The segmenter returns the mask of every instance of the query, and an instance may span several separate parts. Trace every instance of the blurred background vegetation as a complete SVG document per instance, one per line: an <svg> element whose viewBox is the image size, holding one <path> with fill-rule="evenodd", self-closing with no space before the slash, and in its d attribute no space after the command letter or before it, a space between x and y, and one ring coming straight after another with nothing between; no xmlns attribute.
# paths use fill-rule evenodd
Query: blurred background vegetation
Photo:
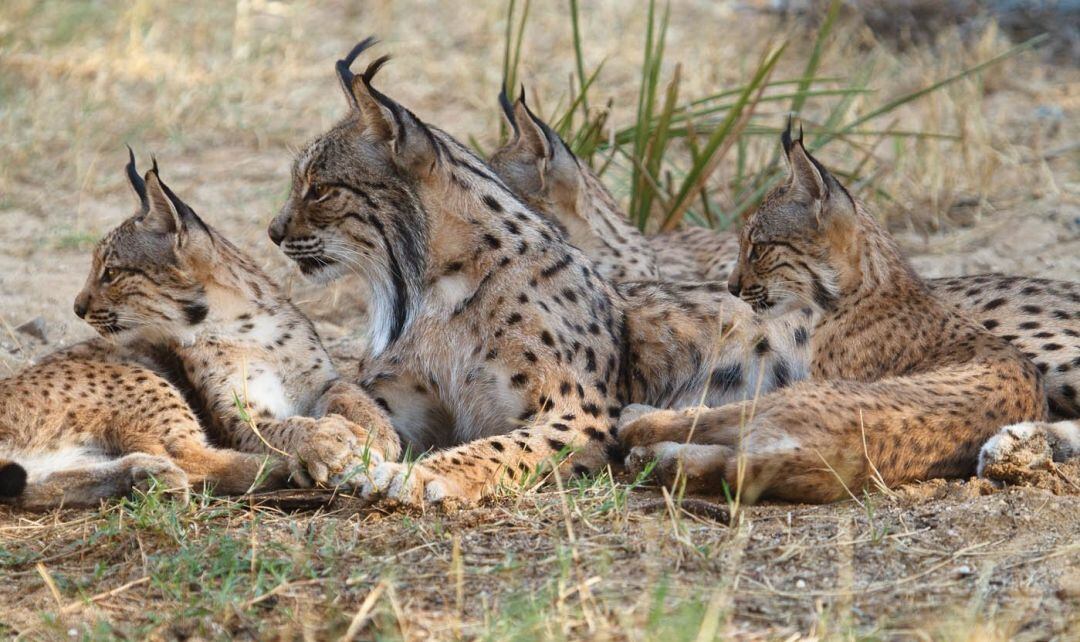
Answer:
<svg viewBox="0 0 1080 642"><path fill-rule="evenodd" d="M494 97L505 74L514 92L521 82L545 116L556 121L576 150L606 172L640 225L671 227L681 222L724 227L753 206L776 173L775 135L789 112L803 118L814 147L829 146L826 156L870 197L883 200L885 213L934 229L959 201L981 203L1001 192L998 168L1021 155L1012 145L1038 146L1046 132L1061 125L1060 113L1032 114L1026 140L1016 140L980 108L983 99L1017 78L1017 57L1041 44L1075 63L1065 42L1040 34L1039 26L1069 24L1059 15L1003 34L994 18L1016 24L1018 11L992 11L999 3L931 2L865 1L617 3L514 0L482 3L356 2L298 3L269 0L194 3L8 0L0 10L0 136L7 156L0 173L4 204L40 211L43 182L85 198L114 193L120 176L115 170L124 141L169 160L224 147L257 151L287 151L343 113L330 66L356 39L376 32L396 59L383 85L422 116L489 151L500 132ZM97 222L76 219L76 228L92 236Z"/></svg>

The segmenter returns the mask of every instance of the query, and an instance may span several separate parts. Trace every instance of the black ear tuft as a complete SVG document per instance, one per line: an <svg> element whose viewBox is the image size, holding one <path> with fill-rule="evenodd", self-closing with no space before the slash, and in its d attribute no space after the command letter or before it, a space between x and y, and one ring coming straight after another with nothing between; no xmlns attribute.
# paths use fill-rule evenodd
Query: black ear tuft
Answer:
<svg viewBox="0 0 1080 642"><path fill-rule="evenodd" d="M143 179L138 173L136 166L136 162L132 148L128 144L129 160L125 168L129 180L140 201L143 210L148 210L149 204L145 183Z"/></svg>
<svg viewBox="0 0 1080 642"><path fill-rule="evenodd" d="M781 141L785 154L789 154L793 148L792 131L793 120L791 115L789 114L786 127L781 136Z"/></svg>
<svg viewBox="0 0 1080 642"><path fill-rule="evenodd" d="M385 64L390 60L391 56L389 55L385 55L380 57L368 65L368 66L362 74L363 80L369 86L374 77Z"/></svg>
<svg viewBox="0 0 1080 642"><path fill-rule="evenodd" d="M346 57L336 62L335 68L340 79L346 89L351 86L354 76L350 69L351 65L362 52L379 42L375 36L369 36L353 47Z"/></svg>
<svg viewBox="0 0 1080 642"><path fill-rule="evenodd" d="M384 55L368 65L361 77L368 91L373 98L389 110L400 127L402 118L401 113L402 109L397 103L381 92L373 87L371 83L374 77L380 70L390 59L390 55Z"/></svg>
<svg viewBox="0 0 1080 642"><path fill-rule="evenodd" d="M514 131L516 136L519 132L519 127L514 114L513 107L507 95L506 84L504 80L498 99L500 106L506 118Z"/></svg>
<svg viewBox="0 0 1080 642"><path fill-rule="evenodd" d="M27 474L25 469L19 464L12 462L0 463L0 497L5 498L14 498L20 496L25 489L27 480Z"/></svg>

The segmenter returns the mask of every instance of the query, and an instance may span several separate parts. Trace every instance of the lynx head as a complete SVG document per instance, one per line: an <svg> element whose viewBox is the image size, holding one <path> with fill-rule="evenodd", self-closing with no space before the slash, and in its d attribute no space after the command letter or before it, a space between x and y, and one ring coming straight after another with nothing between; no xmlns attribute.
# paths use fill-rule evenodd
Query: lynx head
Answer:
<svg viewBox="0 0 1080 642"><path fill-rule="evenodd" d="M848 192L805 148L802 138L792 141L790 120L781 140L788 168L787 180L768 194L741 231L739 262L729 278L729 290L752 305L755 310L778 315L795 308L808 305L819 310L828 311L834 308L838 297L853 277L858 278L862 218L870 218L860 213Z"/></svg>
<svg viewBox="0 0 1080 642"><path fill-rule="evenodd" d="M94 250L91 269L85 284L74 303L75 314L89 322L100 334L111 335L130 330L162 332L171 336L190 333L191 327L202 323L209 312L204 285L214 267L217 250L213 232L186 203L180 200L160 178L156 161L144 178L137 173L133 154L129 149L128 178L139 202L139 210L99 241Z"/></svg>
<svg viewBox="0 0 1080 642"><path fill-rule="evenodd" d="M376 43L371 37L358 44L335 68L349 105L349 114L333 128L310 143L299 155L293 164L291 192L285 205L269 226L269 237L311 278L327 282L347 273L358 273L369 283L372 333L375 348L395 339L401 332L422 288L428 253L429 219L417 191L424 181L434 180L441 149L432 131L411 112L373 87L372 80L389 57L375 59L362 74L353 74L349 68L360 53Z"/></svg>
<svg viewBox="0 0 1080 642"><path fill-rule="evenodd" d="M575 219L584 220L586 203L585 197L590 179L599 180L578 160L558 134L532 112L526 103L523 87L520 97L511 105L504 88L499 97L502 112L513 133L511 139L491 156L490 164L497 174L515 194L535 210L553 217L565 226L573 227Z"/></svg>

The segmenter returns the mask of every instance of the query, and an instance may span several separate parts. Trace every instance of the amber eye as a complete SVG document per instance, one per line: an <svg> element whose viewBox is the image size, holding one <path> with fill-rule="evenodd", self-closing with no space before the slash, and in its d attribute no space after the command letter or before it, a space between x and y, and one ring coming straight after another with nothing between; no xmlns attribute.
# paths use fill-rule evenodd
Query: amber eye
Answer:
<svg viewBox="0 0 1080 642"><path fill-rule="evenodd" d="M328 188L324 185L313 181L309 186L306 199L315 201L319 200L325 196L328 192Z"/></svg>
<svg viewBox="0 0 1080 642"><path fill-rule="evenodd" d="M752 261L756 261L758 257L758 246L755 244L751 244L750 248L748 252L748 260Z"/></svg>
<svg viewBox="0 0 1080 642"><path fill-rule="evenodd" d="M113 281L116 277L118 273L118 270L111 268L106 268L103 272L100 279L102 284L107 284Z"/></svg>

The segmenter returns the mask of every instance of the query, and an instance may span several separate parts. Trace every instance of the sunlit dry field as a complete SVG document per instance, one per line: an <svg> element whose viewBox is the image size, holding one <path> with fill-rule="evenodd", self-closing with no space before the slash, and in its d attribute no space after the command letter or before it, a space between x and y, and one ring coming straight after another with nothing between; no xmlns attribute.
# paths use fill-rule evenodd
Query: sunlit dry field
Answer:
<svg viewBox="0 0 1080 642"><path fill-rule="evenodd" d="M328 494L231 501L200 496L187 508L150 496L85 510L33 515L0 510L0 635L36 639L296 639L915 639L1069 639L1080 632L1080 467L1034 485L1001 490L979 481L934 482L824 507L773 504L731 511L720 496L682 504L615 474L595 480L558 480L454 513L403 513ZM135 210L122 170L129 143L144 162L156 155L165 180L205 218L287 283L344 364L363 329L363 297L349 280L322 289L304 282L266 237L266 225L285 199L292 152L345 114L332 63L365 35L377 34L393 60L380 77L380 87L421 116L487 153L500 144L498 105L507 28L507 4L397 1L297 3L266 0L182 3L7 0L0 9L0 371L14 372L37 356L92 334L70 311L96 240ZM825 79L799 112L811 133L839 110L846 122L987 60L1001 60L873 119L822 147L821 160L852 175L850 182L897 234L922 273L933 276L995 271L1080 280L1080 69L1078 61L1033 48L1004 54L1018 43L989 22L939 31L934 46L879 39L854 16L843 14L826 42L817 75ZM745 83L768 50L788 43L771 79L800 79L820 20L765 11L770 2L673 1L661 83L680 73L679 95L688 101ZM646 3L581 2L584 64L602 69L589 93L594 112L609 106L612 132L635 123L646 21ZM563 114L578 82L567 2L544 1L530 6L517 76L542 115ZM721 161L708 182L719 226L737 225L742 195L732 177L772 161L790 99L760 103L738 148ZM625 155L601 149L607 184L629 205L632 168ZM45 339L15 329L40 317ZM680 173L677 145L670 171Z"/></svg>

